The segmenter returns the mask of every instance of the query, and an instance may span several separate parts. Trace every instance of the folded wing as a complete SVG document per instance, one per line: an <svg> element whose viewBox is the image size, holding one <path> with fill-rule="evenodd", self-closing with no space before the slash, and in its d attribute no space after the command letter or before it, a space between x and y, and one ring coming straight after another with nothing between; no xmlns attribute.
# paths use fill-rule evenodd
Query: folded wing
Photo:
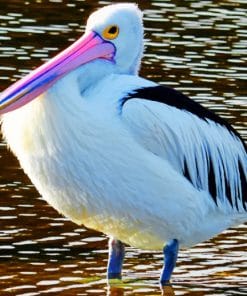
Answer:
<svg viewBox="0 0 247 296"><path fill-rule="evenodd" d="M232 211L243 212L247 210L247 150L243 141L240 136L226 121L174 89L162 86L155 86L137 89L130 93L122 99L121 106L121 115L124 122L138 142L148 150L156 155L169 161L172 166L192 183L197 189L208 191L216 204L225 211Z"/></svg>

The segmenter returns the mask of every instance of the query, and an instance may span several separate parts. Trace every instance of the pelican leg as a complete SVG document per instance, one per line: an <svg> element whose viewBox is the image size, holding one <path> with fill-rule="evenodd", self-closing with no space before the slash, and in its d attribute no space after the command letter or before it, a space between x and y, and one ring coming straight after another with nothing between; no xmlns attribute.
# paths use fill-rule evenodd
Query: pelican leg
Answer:
<svg viewBox="0 0 247 296"><path fill-rule="evenodd" d="M120 241L113 238L112 237L109 241L109 255L108 259L107 276L108 279L121 279L122 266L124 258L125 253L125 249L124 244Z"/></svg>
<svg viewBox="0 0 247 296"><path fill-rule="evenodd" d="M164 286L169 285L169 282L174 268L176 264L177 257L179 249L179 244L177 239L172 239L174 240L169 241L163 250L164 256L164 266L162 270L160 280L161 286Z"/></svg>

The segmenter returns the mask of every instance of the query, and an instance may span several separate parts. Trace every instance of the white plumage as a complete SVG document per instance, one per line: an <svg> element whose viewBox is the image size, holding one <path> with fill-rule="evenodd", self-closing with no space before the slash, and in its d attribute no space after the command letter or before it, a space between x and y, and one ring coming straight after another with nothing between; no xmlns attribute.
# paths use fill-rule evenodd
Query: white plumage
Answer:
<svg viewBox="0 0 247 296"><path fill-rule="evenodd" d="M246 148L236 132L225 122L175 91L160 87L156 84L137 76L143 48L143 31L140 11L132 4L120 4L106 7L93 14L89 19L86 32L93 31L102 37L104 28L113 24L119 26L119 35L111 41L116 50L113 62L106 59L96 59L76 68L58 80L34 100L21 108L4 115L2 119L2 130L9 145L18 158L22 167L47 202L64 215L76 223L101 231L135 247L146 249L161 249L165 243L176 238L182 247L189 247L208 239L229 227L247 221L246 204L247 199L246 192L247 159ZM162 96L168 96L168 100L151 97L152 90Z"/></svg>

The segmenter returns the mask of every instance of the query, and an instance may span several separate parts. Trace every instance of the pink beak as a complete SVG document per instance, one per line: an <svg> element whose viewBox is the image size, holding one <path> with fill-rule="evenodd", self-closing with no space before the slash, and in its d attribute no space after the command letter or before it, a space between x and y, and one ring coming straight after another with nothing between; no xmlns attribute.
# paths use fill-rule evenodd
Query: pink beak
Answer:
<svg viewBox="0 0 247 296"><path fill-rule="evenodd" d="M0 115L14 110L21 107L37 97L48 89L58 80L69 72L84 64L89 62L98 58L102 58L113 61L115 54L115 46L111 43L104 40L95 32L89 32L76 41L76 42L59 54L46 63L36 69L23 78L12 85L0 94Z"/></svg>

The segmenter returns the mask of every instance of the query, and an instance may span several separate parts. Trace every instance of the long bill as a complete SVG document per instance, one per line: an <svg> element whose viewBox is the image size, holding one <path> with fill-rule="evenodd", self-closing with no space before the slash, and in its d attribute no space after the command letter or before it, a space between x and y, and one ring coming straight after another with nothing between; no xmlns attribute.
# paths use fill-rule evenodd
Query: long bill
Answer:
<svg viewBox="0 0 247 296"><path fill-rule="evenodd" d="M14 110L21 107L37 97L49 88L58 80L69 72L86 63L98 58L104 58L113 61L115 53L115 48L113 44L104 40L95 32L88 32L69 47L63 51L46 63L36 69L12 85L0 94L0 115Z"/></svg>

